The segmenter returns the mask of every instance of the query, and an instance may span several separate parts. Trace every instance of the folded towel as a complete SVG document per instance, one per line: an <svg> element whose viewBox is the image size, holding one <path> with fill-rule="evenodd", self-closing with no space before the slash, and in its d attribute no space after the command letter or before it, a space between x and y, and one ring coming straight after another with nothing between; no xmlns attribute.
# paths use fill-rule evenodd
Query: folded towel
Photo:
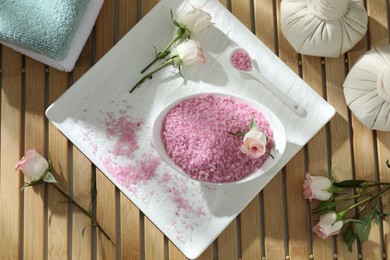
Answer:
<svg viewBox="0 0 390 260"><path fill-rule="evenodd" d="M4 1L0 0L0 43L41 62L60 70L71 71L91 31L104 0L40 0L22 1L10 0Z"/></svg>

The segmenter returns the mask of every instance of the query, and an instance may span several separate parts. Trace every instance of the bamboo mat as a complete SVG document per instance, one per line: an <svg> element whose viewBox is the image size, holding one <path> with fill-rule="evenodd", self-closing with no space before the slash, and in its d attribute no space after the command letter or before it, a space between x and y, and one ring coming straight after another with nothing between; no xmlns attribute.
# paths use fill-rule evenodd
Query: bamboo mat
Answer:
<svg viewBox="0 0 390 260"><path fill-rule="evenodd" d="M0 72L1 106L0 123L0 259L186 259L180 251L76 148L45 118L44 111L98 60L156 4L157 0L106 0L93 31L72 73L62 73L0 45ZM327 175L332 168L340 179L352 178L390 181L390 170L386 168L385 161L390 158L390 133L367 130L350 112L344 101L342 85L349 70L359 57L370 48L389 43L389 2L385 0L367 0L365 4L369 15L369 30L365 37L347 54L338 58L322 58L298 55L287 42L280 31L280 0L222 0L224 5L318 93L337 109L336 115L285 167L226 229L202 255L199 259L362 259L385 259L390 251L390 224L388 218L381 226L373 225L368 243L354 244L352 253L348 251L340 236L334 239L321 240L312 236L311 228L317 219L310 214L310 206L302 197L302 183L307 170L314 175ZM13 169L26 150L34 146L41 153L51 158L55 168L64 174L59 178L62 188L87 209L91 208L98 221L111 236L112 242L107 241L94 227L86 228L83 236L82 229L91 222L71 204L64 203L64 198L50 186L40 185L20 191L24 178ZM90 192L92 178L96 178L97 195L91 201ZM385 197L382 207L388 210L390 197Z"/></svg>

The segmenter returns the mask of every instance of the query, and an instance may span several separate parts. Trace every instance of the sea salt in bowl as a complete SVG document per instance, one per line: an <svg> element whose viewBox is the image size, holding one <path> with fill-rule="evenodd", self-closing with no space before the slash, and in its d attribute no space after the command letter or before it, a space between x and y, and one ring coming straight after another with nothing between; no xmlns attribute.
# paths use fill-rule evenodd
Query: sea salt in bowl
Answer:
<svg viewBox="0 0 390 260"><path fill-rule="evenodd" d="M226 183L242 183L252 180L269 171L277 164L285 149L286 143L286 132L278 117L262 104L248 98L231 94L221 93L202 93L187 96L174 101L163 108L155 118L152 131L152 135L154 146L164 161L181 174L192 179L200 182L221 184ZM268 153L257 159L253 159L240 151L243 138L228 134L248 131L252 117L253 117L260 130L265 133L270 140L266 147L272 157Z"/></svg>

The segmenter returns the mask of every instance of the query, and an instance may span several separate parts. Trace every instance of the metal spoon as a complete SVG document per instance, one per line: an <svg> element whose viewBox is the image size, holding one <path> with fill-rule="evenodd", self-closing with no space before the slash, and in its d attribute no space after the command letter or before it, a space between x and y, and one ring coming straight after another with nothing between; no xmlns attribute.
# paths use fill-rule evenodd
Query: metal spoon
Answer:
<svg viewBox="0 0 390 260"><path fill-rule="evenodd" d="M301 117L305 117L307 114L306 110L294 100L289 96L283 92L266 78L258 71L255 69L253 69L252 61L249 55L246 50L238 48L234 50L231 55L230 60L232 66L238 70L242 77L255 79L261 83L276 96L287 106L296 114Z"/></svg>

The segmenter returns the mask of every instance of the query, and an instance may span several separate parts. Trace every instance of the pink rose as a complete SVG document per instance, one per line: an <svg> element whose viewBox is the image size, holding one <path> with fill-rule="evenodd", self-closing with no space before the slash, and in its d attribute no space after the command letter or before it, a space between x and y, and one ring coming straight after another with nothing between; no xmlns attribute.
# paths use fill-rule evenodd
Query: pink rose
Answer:
<svg viewBox="0 0 390 260"><path fill-rule="evenodd" d="M335 235L339 233L343 225L343 221L341 220L336 221L337 219L337 215L335 212L331 212L325 214L320 217L320 221L317 225L313 227L313 233L320 238L325 239L331 235Z"/></svg>
<svg viewBox="0 0 390 260"><path fill-rule="evenodd" d="M260 157L266 153L266 149L267 139L265 135L261 131L255 130L251 130L245 134L241 148L240 148L243 153L255 159Z"/></svg>
<svg viewBox="0 0 390 260"><path fill-rule="evenodd" d="M320 176L312 176L308 173L307 172L306 177L306 178L303 184L303 190L304 188L303 194L304 198L310 200L315 199L323 201L326 201L330 199L332 195L332 193L328 191L331 187L332 185L331 181L326 177Z"/></svg>
<svg viewBox="0 0 390 260"><path fill-rule="evenodd" d="M174 49L172 50L170 55L173 60L175 68L176 67L180 67L183 65L189 65L193 63L201 61L205 64L205 59L202 47L200 45L197 41L193 40L190 39L180 44Z"/></svg>
<svg viewBox="0 0 390 260"><path fill-rule="evenodd" d="M177 22L182 26L186 28L190 33L194 33L194 34L198 33L207 27L212 24L211 21L212 18L211 15L199 8L187 2L188 3L185 3L184 7L178 15L178 17Z"/></svg>
<svg viewBox="0 0 390 260"><path fill-rule="evenodd" d="M40 180L43 176L47 172L49 168L49 164L47 160L38 153L36 152L35 148L34 148L27 151L25 156L18 162L15 168L17 170L21 170L31 181L35 181Z"/></svg>

